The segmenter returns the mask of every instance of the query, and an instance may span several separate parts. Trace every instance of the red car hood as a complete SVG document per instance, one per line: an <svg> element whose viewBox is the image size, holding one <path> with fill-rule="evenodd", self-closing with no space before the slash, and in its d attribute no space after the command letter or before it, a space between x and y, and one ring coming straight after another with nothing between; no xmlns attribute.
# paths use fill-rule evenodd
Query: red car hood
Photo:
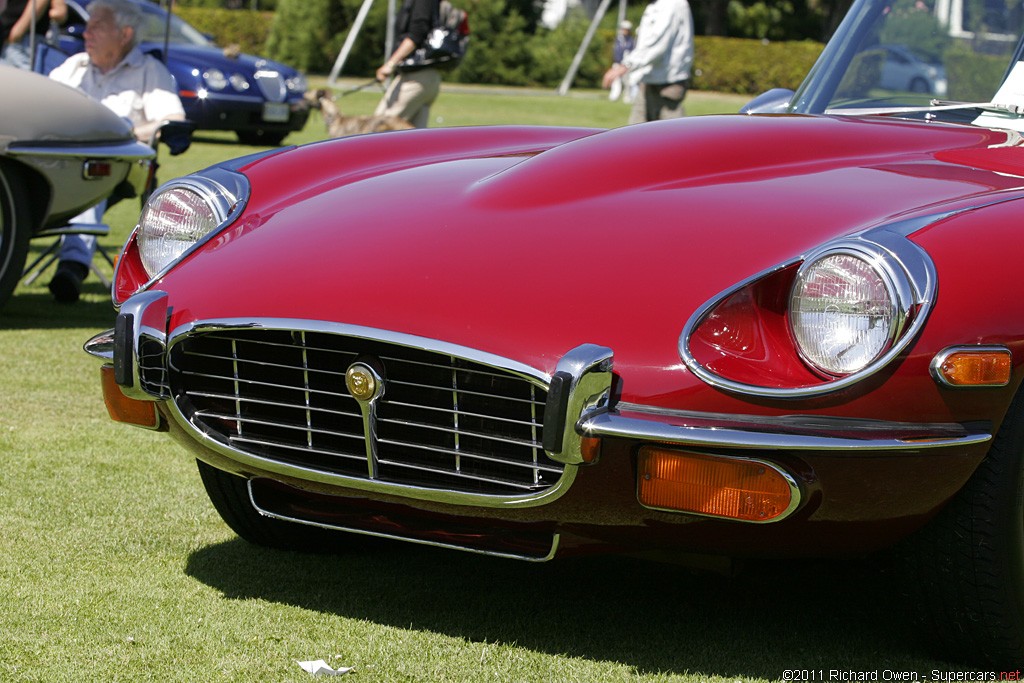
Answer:
<svg viewBox="0 0 1024 683"><path fill-rule="evenodd" d="M502 355L550 372L560 355L586 341L613 348L618 368L659 371L660 383L678 388L682 371L676 347L681 327L698 306L735 283L798 256L829 239L952 202L979 202L982 195L1023 185L1024 153L1003 133L977 128L876 119L730 116L696 118L563 136L580 138L532 155L507 152L515 129L447 130L388 134L367 139L314 145L264 159L245 168L254 192L242 220L153 286L171 292L177 324L200 318L297 318L335 321L439 339ZM476 152L441 153L457 146L461 135L481 140Z"/></svg>

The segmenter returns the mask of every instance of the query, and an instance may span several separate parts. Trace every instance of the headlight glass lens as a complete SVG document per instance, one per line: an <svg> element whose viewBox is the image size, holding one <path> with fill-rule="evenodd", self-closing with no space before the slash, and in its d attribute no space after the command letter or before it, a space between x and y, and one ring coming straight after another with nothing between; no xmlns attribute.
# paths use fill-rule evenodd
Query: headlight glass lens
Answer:
<svg viewBox="0 0 1024 683"><path fill-rule="evenodd" d="M236 91L243 92L249 88L249 82L242 73L233 73L229 79L232 86Z"/></svg>
<svg viewBox="0 0 1024 683"><path fill-rule="evenodd" d="M224 73L218 69L212 68L204 72L204 78L208 87L214 90L222 90L228 85L228 80Z"/></svg>
<svg viewBox="0 0 1024 683"><path fill-rule="evenodd" d="M305 92L308 88L308 83L306 77L300 73L291 78L286 81L286 86L289 91L294 92Z"/></svg>
<svg viewBox="0 0 1024 683"><path fill-rule="evenodd" d="M893 290L886 276L862 257L845 253L834 253L822 257L802 269L793 287L790 310L790 325L802 357L818 370L833 376L844 376L863 370L890 348L901 318Z"/></svg>
<svg viewBox="0 0 1024 683"><path fill-rule="evenodd" d="M213 205L196 192L181 187L169 189L151 198L141 215L137 239L143 265L150 277L154 277L177 259L198 241L217 228L222 219Z"/></svg>

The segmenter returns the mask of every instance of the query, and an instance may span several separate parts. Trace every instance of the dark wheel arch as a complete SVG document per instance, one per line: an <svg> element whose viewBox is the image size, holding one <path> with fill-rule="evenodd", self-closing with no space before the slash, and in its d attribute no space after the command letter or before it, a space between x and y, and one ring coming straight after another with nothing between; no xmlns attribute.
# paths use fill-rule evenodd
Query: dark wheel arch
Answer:
<svg viewBox="0 0 1024 683"><path fill-rule="evenodd" d="M250 500L247 479L228 473L196 460L202 481L212 503L226 524L240 537L254 544L278 549L320 553L334 552L360 545L369 540L359 535L302 524L289 522L265 516L255 509Z"/></svg>

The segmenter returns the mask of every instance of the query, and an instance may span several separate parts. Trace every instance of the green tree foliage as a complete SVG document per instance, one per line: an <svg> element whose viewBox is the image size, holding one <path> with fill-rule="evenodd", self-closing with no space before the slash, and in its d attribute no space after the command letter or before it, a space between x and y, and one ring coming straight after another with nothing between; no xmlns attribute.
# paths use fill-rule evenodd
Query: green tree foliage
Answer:
<svg viewBox="0 0 1024 683"><path fill-rule="evenodd" d="M288 63L302 70L317 72L329 69L337 53L333 38L351 23L347 18L344 5L334 0L280 0L266 46L267 56Z"/></svg>
<svg viewBox="0 0 1024 683"><path fill-rule="evenodd" d="M729 36L776 40L789 40L816 34L824 20L819 8L810 8L805 0L730 0L727 6L728 28L727 32Z"/></svg>
<svg viewBox="0 0 1024 683"><path fill-rule="evenodd" d="M531 34L528 28L537 18L520 14L519 7L530 9L532 0L455 0L455 4L468 10L471 35L469 51L464 61L445 75L445 81L556 88L566 75L590 23L582 13L568 18L555 31L539 27ZM278 13L179 8L181 16L204 32L212 34L220 45L239 44L244 51L269 56L311 73L329 74L363 0L279 0ZM751 40L697 35L695 49L694 88L754 95L772 87L797 87L823 48L819 42ZM370 78L384 58L387 3L382 1L373 6L345 64L342 76ZM610 12L596 32L578 68L573 87L596 88L610 63L616 17ZM629 18L638 24L642 6L631 8Z"/></svg>

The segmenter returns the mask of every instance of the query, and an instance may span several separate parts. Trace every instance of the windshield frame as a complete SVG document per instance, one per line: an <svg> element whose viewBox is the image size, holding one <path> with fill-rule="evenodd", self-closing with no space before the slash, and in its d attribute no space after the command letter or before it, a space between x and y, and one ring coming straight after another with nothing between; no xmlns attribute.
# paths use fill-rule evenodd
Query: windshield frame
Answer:
<svg viewBox="0 0 1024 683"><path fill-rule="evenodd" d="M794 94L786 111L790 113L813 114L831 113L842 114L841 109L828 109L851 62L866 42L866 37L874 30L878 17L892 5L892 0L856 0L802 83ZM1004 82L1014 66L1024 58L1024 31L1021 31L1002 77ZM905 104L893 105L893 109L906 109ZM964 115L960 113L951 117L955 119L962 119ZM920 114L908 114L909 117L920 118ZM883 105L874 108L883 109Z"/></svg>

